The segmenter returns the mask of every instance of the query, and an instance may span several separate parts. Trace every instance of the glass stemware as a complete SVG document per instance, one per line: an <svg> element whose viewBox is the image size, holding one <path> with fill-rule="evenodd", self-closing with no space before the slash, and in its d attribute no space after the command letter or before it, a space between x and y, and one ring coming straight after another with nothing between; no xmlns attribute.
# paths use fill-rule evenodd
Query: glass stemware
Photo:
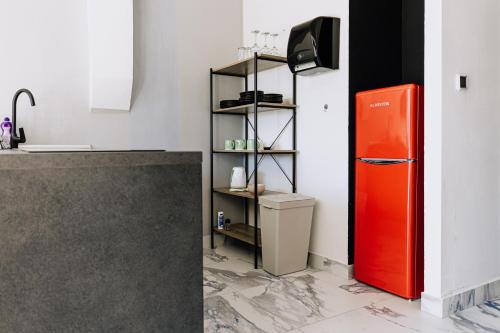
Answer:
<svg viewBox="0 0 500 333"><path fill-rule="evenodd" d="M252 47L251 46L252 53L255 53L260 51L260 48L258 44L258 36L260 32L260 30L254 30L250 32L253 34L254 34L254 43Z"/></svg>
<svg viewBox="0 0 500 333"><path fill-rule="evenodd" d="M273 39L273 46L270 53L273 55L278 56L279 54L279 49L277 47L276 42L277 44L277 39L279 35L278 33L273 33L271 35Z"/></svg>
<svg viewBox="0 0 500 333"><path fill-rule="evenodd" d="M254 54L253 55L252 47L246 47L245 50L245 58L253 58Z"/></svg>
<svg viewBox="0 0 500 333"><path fill-rule="evenodd" d="M238 60L242 60L246 58L247 56L246 51L246 47L239 47L238 50Z"/></svg>
<svg viewBox="0 0 500 333"><path fill-rule="evenodd" d="M270 49L267 43L268 40L268 36L271 34L268 32L263 32L262 34L264 37L264 45L262 49L261 48L261 53L265 54L269 54L271 50Z"/></svg>

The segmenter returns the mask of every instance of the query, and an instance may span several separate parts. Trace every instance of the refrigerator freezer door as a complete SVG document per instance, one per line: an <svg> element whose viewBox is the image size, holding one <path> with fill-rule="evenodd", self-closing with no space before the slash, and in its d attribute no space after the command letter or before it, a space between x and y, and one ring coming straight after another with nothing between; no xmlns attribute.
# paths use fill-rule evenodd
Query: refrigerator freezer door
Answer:
<svg viewBox="0 0 500 333"><path fill-rule="evenodd" d="M423 90L421 86L411 84L406 85L363 92L356 94L356 158L385 158L418 159L419 131L419 111L421 107Z"/></svg>
<svg viewBox="0 0 500 333"><path fill-rule="evenodd" d="M355 250L354 273L356 279L406 298L413 299L421 296L416 289L416 252L415 248L416 206L416 177L418 162L413 162L390 164L375 164L357 160L356 165L355 224Z"/></svg>

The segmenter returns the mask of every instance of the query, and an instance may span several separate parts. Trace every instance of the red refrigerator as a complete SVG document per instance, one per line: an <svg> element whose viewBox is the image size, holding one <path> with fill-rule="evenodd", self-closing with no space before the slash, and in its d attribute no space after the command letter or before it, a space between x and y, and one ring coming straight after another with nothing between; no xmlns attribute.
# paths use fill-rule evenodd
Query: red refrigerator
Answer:
<svg viewBox="0 0 500 333"><path fill-rule="evenodd" d="M423 87L411 84L357 93L356 100L355 228L355 244L354 275L357 280L408 299L420 298L423 287L423 135Z"/></svg>

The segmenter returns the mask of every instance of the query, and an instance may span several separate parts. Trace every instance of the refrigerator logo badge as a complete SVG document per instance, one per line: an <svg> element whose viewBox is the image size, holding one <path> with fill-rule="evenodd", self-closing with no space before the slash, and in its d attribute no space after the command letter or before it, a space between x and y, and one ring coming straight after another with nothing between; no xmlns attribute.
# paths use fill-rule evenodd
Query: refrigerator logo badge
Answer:
<svg viewBox="0 0 500 333"><path fill-rule="evenodd" d="M388 107L390 106L390 102L388 101L384 102L371 103L370 106L372 108L377 108Z"/></svg>

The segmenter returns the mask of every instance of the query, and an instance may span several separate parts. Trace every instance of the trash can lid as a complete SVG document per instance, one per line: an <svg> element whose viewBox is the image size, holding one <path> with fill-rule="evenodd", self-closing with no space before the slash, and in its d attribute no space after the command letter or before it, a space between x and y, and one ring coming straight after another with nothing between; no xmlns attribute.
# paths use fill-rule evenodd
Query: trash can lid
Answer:
<svg viewBox="0 0 500 333"><path fill-rule="evenodd" d="M285 209L306 207L310 207L315 205L315 199L311 197L306 196L299 194L274 194L270 195L261 196L259 199L260 206L261 205L268 208L277 209Z"/></svg>

